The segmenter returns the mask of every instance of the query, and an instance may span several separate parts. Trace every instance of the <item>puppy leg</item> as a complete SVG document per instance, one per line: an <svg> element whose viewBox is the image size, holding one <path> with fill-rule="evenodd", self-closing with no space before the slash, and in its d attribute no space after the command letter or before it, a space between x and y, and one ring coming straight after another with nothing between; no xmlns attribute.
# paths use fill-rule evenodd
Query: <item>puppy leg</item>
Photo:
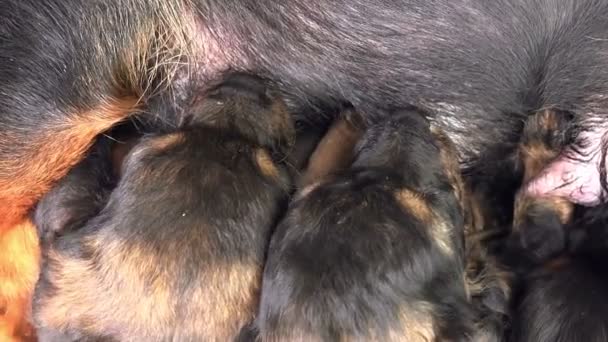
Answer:
<svg viewBox="0 0 608 342"><path fill-rule="evenodd" d="M357 120L357 114L353 112L347 112L332 125L320 141L309 159L305 173L299 182L301 187L308 185L317 181L324 176L336 171L347 169L352 161L355 145L362 135L362 129L361 125Z"/></svg>
<svg viewBox="0 0 608 342"><path fill-rule="evenodd" d="M523 189L516 195L513 231L519 239L520 246L530 253L534 259L541 260L551 257L565 248L565 236L562 226L570 221L574 207L568 199L555 196L533 197ZM551 110L544 110L529 118L524 127L523 138L519 148L520 160L524 169L524 184L537 176L545 166L555 159L560 153L564 141L563 136L568 124L567 114L559 111Z"/></svg>

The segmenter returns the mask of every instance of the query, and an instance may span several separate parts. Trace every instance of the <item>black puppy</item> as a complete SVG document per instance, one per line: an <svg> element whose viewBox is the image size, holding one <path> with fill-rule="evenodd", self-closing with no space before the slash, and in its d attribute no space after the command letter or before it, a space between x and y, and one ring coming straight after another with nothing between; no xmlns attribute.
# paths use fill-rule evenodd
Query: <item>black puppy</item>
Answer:
<svg viewBox="0 0 608 342"><path fill-rule="evenodd" d="M608 340L608 304L608 269L605 264L608 253L607 235L608 231L608 212L605 204L588 210L581 217L566 227L568 251L531 270L523 277L521 295L516 304L514 328L510 340L516 342L598 342Z"/></svg>
<svg viewBox="0 0 608 342"><path fill-rule="evenodd" d="M293 139L291 118L283 103L262 80L246 75L231 75L198 103L189 121L172 133L145 135L126 156L117 185L112 191L112 164L103 144L70 174L39 203L35 217L42 235L44 263L40 279L35 292L34 317L42 341L90 340L185 341L230 341L245 333L257 310L264 255L271 231L287 197L290 183L284 167L272 158L283 158Z"/></svg>
<svg viewBox="0 0 608 342"><path fill-rule="evenodd" d="M264 274L260 312L257 323L262 341L349 341L366 340L389 341L463 341L473 333L471 324L473 318L468 301L464 273L464 220L458 199L458 185L453 182L442 154L443 148L432 132L428 121L414 109L395 113L392 118L370 126L355 150L355 159L350 169L327 177L306 187L299 192L272 238Z"/></svg>

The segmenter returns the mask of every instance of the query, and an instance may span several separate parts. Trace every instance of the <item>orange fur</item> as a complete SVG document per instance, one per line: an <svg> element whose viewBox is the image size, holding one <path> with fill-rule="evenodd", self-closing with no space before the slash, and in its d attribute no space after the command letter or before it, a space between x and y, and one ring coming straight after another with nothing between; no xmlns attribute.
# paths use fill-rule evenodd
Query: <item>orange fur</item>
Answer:
<svg viewBox="0 0 608 342"><path fill-rule="evenodd" d="M107 103L75 117L58 126L45 129L41 127L40 137L37 142L32 143L21 157L14 160L0 160L0 342L17 341L28 341L27 335L32 333L26 318L30 312L31 295L38 276L39 259L40 255L35 227L24 217L37 200L49 190L55 182L65 175L71 167L78 163L97 136L128 116L134 109L137 104L137 98L122 98ZM10 141L12 137L3 137Z"/></svg>
<svg viewBox="0 0 608 342"><path fill-rule="evenodd" d="M31 207L55 182L66 174L70 168L78 162L91 145L95 137L126 117L135 107L138 99L132 98L121 98L93 109L61 124L60 126L47 128L41 127L40 137L37 142L30 143L21 158L14 160L6 160L0 161L0 232L14 226L19 223Z"/></svg>
<svg viewBox="0 0 608 342"><path fill-rule="evenodd" d="M0 237L0 342L11 341L28 341L33 340L33 332L29 321L31 302L31 295L38 277L40 256L36 229L28 219L3 232Z"/></svg>

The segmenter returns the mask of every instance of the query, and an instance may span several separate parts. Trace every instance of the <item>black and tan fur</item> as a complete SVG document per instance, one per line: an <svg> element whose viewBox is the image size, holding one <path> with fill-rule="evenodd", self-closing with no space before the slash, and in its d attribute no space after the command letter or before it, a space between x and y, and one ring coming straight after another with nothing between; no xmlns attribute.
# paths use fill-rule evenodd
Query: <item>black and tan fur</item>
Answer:
<svg viewBox="0 0 608 342"><path fill-rule="evenodd" d="M272 239L264 276L261 304L257 325L261 341L358 341L363 340L386 341L464 341L473 334L474 315L468 300L465 282L464 217L458 198L462 189L453 179L445 167L454 167L443 162L441 144L430 130L429 122L416 110L404 110L366 129L355 150L354 161L350 167L340 171L330 170L329 175L322 175L323 164L313 169L315 176L295 197ZM330 133L338 136L345 124L338 123ZM357 135L355 130L347 134L344 142ZM327 159L318 157L318 163Z"/></svg>
<svg viewBox="0 0 608 342"><path fill-rule="evenodd" d="M522 121L529 112L550 106L574 111L578 133L605 119L608 87L608 24L608 3L592 0L497 0L404 0L400 1L258 0L253 7L249 1L203 0L92 0L87 2L66 0L1 0L0 13L0 234L20 225L33 205L86 154L98 134L142 111L159 120L179 121L205 89L226 70L249 71L279 82L291 107L307 107L305 120L328 121L321 109L349 104L364 112L367 121L410 103L424 107L455 144L468 178L500 187L513 177L504 170L505 157L516 149ZM35 260L36 249L10 248L25 253L0 259L2 281L20 290L13 292L0 288L0 301L11 303L15 298L28 297L32 286L33 264L13 274L17 258ZM512 195L512 187L504 186L499 193L506 198ZM166 110L153 110L160 101Z"/></svg>
<svg viewBox="0 0 608 342"><path fill-rule="evenodd" d="M144 135L124 158L120 179L114 175L108 146L101 144L37 205L36 218L42 237L44 261L41 277L35 292L34 317L42 341L96 340L139 341L228 341L248 333L248 327L257 312L265 250L273 227L286 203L290 183L285 166L280 163L293 141L291 117L280 97L271 91L264 81L249 75L232 74L200 100L189 120L171 132Z"/></svg>

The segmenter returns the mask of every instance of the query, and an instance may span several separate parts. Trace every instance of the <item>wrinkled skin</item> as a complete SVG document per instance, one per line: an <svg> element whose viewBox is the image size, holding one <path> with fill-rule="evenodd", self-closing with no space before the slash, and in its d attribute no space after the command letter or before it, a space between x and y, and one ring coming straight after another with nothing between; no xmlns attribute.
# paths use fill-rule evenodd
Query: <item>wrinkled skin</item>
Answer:
<svg viewBox="0 0 608 342"><path fill-rule="evenodd" d="M575 203L587 206L593 206L603 202L606 192L601 181L606 176L601 174L601 166L606 163L602 159L601 147L608 125L599 125L588 132L581 134L589 144L577 152L571 148L565 151L562 156L552 163L536 178L527 185L527 191L536 196L559 196L564 197Z"/></svg>

